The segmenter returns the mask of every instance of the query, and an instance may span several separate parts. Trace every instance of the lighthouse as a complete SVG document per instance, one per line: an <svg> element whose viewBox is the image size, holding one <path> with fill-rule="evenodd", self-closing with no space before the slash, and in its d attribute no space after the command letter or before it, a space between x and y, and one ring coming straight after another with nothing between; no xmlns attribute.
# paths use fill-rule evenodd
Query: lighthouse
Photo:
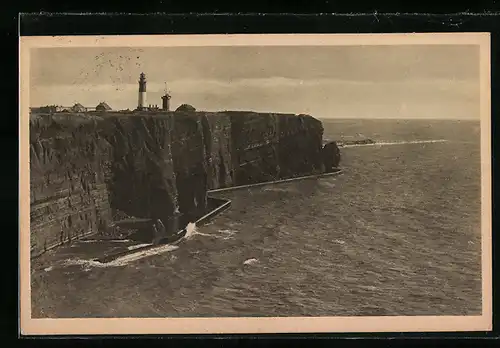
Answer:
<svg viewBox="0 0 500 348"><path fill-rule="evenodd" d="M165 111L170 111L170 102L171 96L166 87L166 84L165 86L165 92L163 96L161 97L162 99L162 110Z"/></svg>
<svg viewBox="0 0 500 348"><path fill-rule="evenodd" d="M139 88L138 105L138 110L144 110L146 107L146 78L144 72L140 74L139 84Z"/></svg>

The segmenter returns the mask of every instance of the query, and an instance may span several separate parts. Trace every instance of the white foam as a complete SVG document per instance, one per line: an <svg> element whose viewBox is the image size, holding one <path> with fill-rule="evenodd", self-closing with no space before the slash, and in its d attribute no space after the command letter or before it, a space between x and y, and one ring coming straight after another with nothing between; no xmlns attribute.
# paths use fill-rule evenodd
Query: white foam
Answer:
<svg viewBox="0 0 500 348"><path fill-rule="evenodd" d="M232 239L234 236L238 231L229 229L221 229L217 231L219 232L218 233L222 235L218 236L218 238L220 238L224 240Z"/></svg>
<svg viewBox="0 0 500 348"><path fill-rule="evenodd" d="M78 259L68 259L63 262L63 266L82 266L83 268L98 267L106 267L109 265L96 261L92 260Z"/></svg>
<svg viewBox="0 0 500 348"><path fill-rule="evenodd" d="M442 139L437 139L435 140L423 140L409 141L389 142L379 142L367 144L354 144L341 146L342 148L353 147L374 146L383 146L392 145L413 144L434 143L439 143L448 142L448 140Z"/></svg>
<svg viewBox="0 0 500 348"><path fill-rule="evenodd" d="M246 260L242 263L245 265L251 265L256 263L259 261L255 258L251 258Z"/></svg>
<svg viewBox="0 0 500 348"><path fill-rule="evenodd" d="M220 233L229 235L233 235L237 232L236 230L226 229L221 229L217 231Z"/></svg>
<svg viewBox="0 0 500 348"><path fill-rule="evenodd" d="M184 237L184 238L188 240L192 238L193 236L197 234L198 231L195 223L191 223L191 222L187 224L186 229L186 233Z"/></svg>
<svg viewBox="0 0 500 348"><path fill-rule="evenodd" d="M216 239L220 239L225 240L232 239L232 234L228 234L222 235L213 234L197 233L197 235L205 236L208 237Z"/></svg>
<svg viewBox="0 0 500 348"><path fill-rule="evenodd" d="M129 250L133 250L143 247L153 245L149 243L145 244L140 244L129 246L126 248Z"/></svg>
<svg viewBox="0 0 500 348"><path fill-rule="evenodd" d="M130 240L126 239L116 239L108 240L104 239L102 240L95 239L93 240L81 240L77 242L84 243L98 243L107 242L120 243L124 243L131 242Z"/></svg>
<svg viewBox="0 0 500 348"><path fill-rule="evenodd" d="M160 254L178 249L179 247L175 245L166 244L161 246L138 252L122 256L110 262L105 264L111 266L122 266L126 265L131 262L147 257Z"/></svg>
<svg viewBox="0 0 500 348"><path fill-rule="evenodd" d="M124 266L134 261L147 257L161 254L167 252L173 251L180 248L176 245L165 244L157 247L153 247L143 251L139 251L119 257L109 262L103 263L93 260L73 259L65 260L64 265L66 266L81 265L86 271L92 267L115 267ZM186 233L183 239L188 240L197 235L202 236L206 236L216 238L228 239L237 231L231 230L219 230L219 232L224 234L224 236L201 233L198 229L195 223L189 223L186 227ZM129 246L127 250L134 250L143 247L152 245L150 244L139 244L137 245ZM87 240L81 242L99 242L99 240ZM113 240L117 242L130 242L130 240ZM250 259L248 264L255 262Z"/></svg>
<svg viewBox="0 0 500 348"><path fill-rule="evenodd" d="M93 267L97 268L116 267L125 266L131 262L150 256L157 255L178 249L179 247L175 245L170 245L166 244L158 247L125 255L117 258L111 261L106 263L102 263L98 261L94 260L76 259L68 259L63 262L63 266L82 266L83 270L88 270Z"/></svg>
<svg viewBox="0 0 500 348"><path fill-rule="evenodd" d="M224 235L210 234L200 232L195 223L189 223L186 228L186 234L184 238L184 239L188 240L191 239L196 236L201 236L213 238L226 240L231 238L232 236L236 231L232 230L218 230L219 234L220 233Z"/></svg>
<svg viewBox="0 0 500 348"><path fill-rule="evenodd" d="M128 254L117 258L107 263L103 263L92 261L92 265L99 267L110 267L125 266L131 262L136 261L142 259L146 257L157 255L168 252L173 251L179 248L177 245L164 244L156 247L149 248L149 249ZM199 234L195 223L189 223L186 227L186 234L182 239L189 239ZM147 246L152 244L143 244L141 245L136 245L131 249L129 246L129 250L133 250L142 246Z"/></svg>
<svg viewBox="0 0 500 348"><path fill-rule="evenodd" d="M200 236L215 237L217 237L213 235L200 232L196 232L195 235ZM192 234L191 237L193 236Z"/></svg>

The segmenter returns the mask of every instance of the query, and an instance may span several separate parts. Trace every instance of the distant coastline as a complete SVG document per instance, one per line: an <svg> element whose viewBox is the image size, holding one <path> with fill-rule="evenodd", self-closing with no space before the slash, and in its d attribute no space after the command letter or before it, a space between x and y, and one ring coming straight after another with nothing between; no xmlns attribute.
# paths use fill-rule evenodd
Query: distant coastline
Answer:
<svg viewBox="0 0 500 348"><path fill-rule="evenodd" d="M341 141L337 141L337 146L342 147L356 145L360 145L375 144L376 142L372 139L371 139L367 138L369 139L351 140Z"/></svg>

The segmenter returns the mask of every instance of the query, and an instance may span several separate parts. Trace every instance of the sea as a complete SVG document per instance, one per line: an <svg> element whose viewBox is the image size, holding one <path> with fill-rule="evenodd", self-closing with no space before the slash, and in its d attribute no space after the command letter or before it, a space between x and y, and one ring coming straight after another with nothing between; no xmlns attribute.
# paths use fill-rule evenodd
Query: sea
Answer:
<svg viewBox="0 0 500 348"><path fill-rule="evenodd" d="M168 245L106 264L91 260L112 248L137 248L131 241L112 242L84 241L55 249L31 261L32 318L171 317L396 316L438 315L481 315L480 121L405 120L322 120L325 128L324 139L331 140L374 139L378 144L341 148L341 175L211 194L232 200L231 207L208 224L200 226L190 225L186 240L177 246Z"/></svg>

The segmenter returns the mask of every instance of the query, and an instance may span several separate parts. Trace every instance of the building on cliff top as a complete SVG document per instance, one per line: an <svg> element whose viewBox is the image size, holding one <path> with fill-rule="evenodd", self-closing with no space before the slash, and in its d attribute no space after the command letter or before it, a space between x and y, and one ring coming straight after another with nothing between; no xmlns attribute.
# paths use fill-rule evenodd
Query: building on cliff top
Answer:
<svg viewBox="0 0 500 348"><path fill-rule="evenodd" d="M167 89L165 84L165 92L163 96L161 97L162 101L162 110L165 111L170 111L170 103L171 95Z"/></svg>
<svg viewBox="0 0 500 348"><path fill-rule="evenodd" d="M74 112L84 112L88 111L88 108L84 107L82 104L78 103L76 103L71 107L71 111Z"/></svg>
<svg viewBox="0 0 500 348"><path fill-rule="evenodd" d="M110 111L113 109L105 102L100 102L95 108L96 111Z"/></svg>
<svg viewBox="0 0 500 348"><path fill-rule="evenodd" d="M146 76L142 71L138 81L139 85L138 94L138 105L135 111L159 111L160 109L157 104L152 104L146 105L147 95L147 83ZM164 111L170 111L170 103L171 95L165 85L165 94L161 97L162 101L162 105L161 110Z"/></svg>
<svg viewBox="0 0 500 348"><path fill-rule="evenodd" d="M146 76L142 71L138 81L139 85L138 96L138 105L135 111L170 111L170 104L171 94L166 88L163 96L161 97L162 101L161 110L157 104L146 104L147 98L146 94L147 92L147 83ZM97 111L99 112L112 111L112 108L104 101L99 103L96 107L85 107L80 103L76 103L71 107L55 105L50 105L38 107L31 107L29 112L36 113L51 113L64 112L68 113L75 112L80 112ZM175 111L196 111L195 108L187 104L183 104Z"/></svg>
<svg viewBox="0 0 500 348"><path fill-rule="evenodd" d="M192 106L188 104L182 104L174 111L179 112L193 112L197 110Z"/></svg>

